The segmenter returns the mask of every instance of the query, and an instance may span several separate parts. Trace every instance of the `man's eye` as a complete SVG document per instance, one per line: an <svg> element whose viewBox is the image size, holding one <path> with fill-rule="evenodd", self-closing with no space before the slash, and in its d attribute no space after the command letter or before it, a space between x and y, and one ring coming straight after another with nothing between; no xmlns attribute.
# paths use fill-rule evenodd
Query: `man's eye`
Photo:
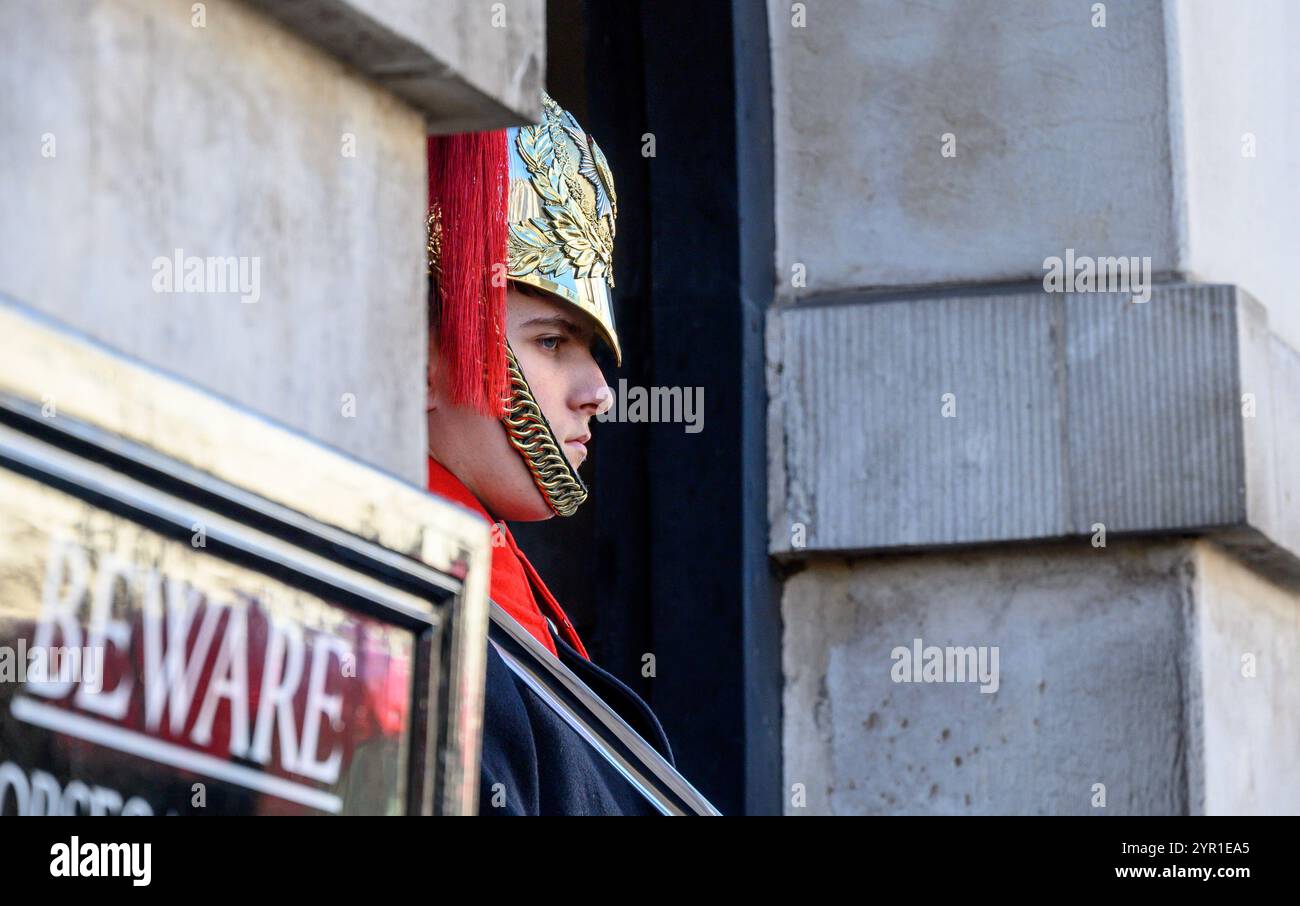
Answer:
<svg viewBox="0 0 1300 906"><path fill-rule="evenodd" d="M557 349L563 337L556 335L542 337L538 339L539 344L545 349L549 351L553 351Z"/></svg>

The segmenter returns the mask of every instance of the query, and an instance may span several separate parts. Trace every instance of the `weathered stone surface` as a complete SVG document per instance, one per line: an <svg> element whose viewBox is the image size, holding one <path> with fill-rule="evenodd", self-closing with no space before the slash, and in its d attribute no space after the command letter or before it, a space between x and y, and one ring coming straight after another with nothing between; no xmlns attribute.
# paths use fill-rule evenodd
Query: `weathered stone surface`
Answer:
<svg viewBox="0 0 1300 906"><path fill-rule="evenodd" d="M1292 742L1300 731L1300 595L1264 580L1207 541L1111 540L1105 550L1083 543L866 558L846 562L818 557L786 583L783 600L785 693L783 708L786 788L804 784L806 806L785 805L787 814L1288 814L1300 813L1300 756ZM892 649L911 646L917 637L934 646L998 646L998 691L984 694L976 683L899 683L891 679ZM1094 784L1105 784L1105 809L1094 806Z"/></svg>
<svg viewBox="0 0 1300 906"><path fill-rule="evenodd" d="M1290 0L1259 0L1244 6L1207 0L1106 4L1103 23L1095 4L1061 0L971 0L959 3L899 3L894 0L837 1L801 4L802 16L783 0L768 0L772 47L777 241L775 287L786 300L852 290L1041 279L1043 258L1065 254L1149 256L1156 273L1240 286L1266 306L1275 332L1294 348L1300 348L1300 297L1294 282L1295 237L1300 231L1300 181L1295 177L1300 133L1293 88L1300 79L1300 57L1291 52L1300 29L1300 7Z"/></svg>
<svg viewBox="0 0 1300 906"><path fill-rule="evenodd" d="M543 0L512 0L508 3L491 3L478 0L315 0L249 0L285 24L412 104L427 116L431 130L438 132L476 131L538 121L545 73L545 13Z"/></svg>
<svg viewBox="0 0 1300 906"><path fill-rule="evenodd" d="M423 483L425 129L423 115L311 44L241 3L207 3L206 28L192 26L190 4L123 1L0 4L0 33L19 36L0 57L0 160L4 161L5 204L0 209L0 292L130 355L183 377L414 482ZM155 293L153 262L178 250L188 256L257 258L261 297L246 305L235 292ZM355 139L355 157L343 154L348 134Z"/></svg>
<svg viewBox="0 0 1300 906"><path fill-rule="evenodd" d="M1041 274L1042 259L1072 246L1079 254L1151 256L1157 272L1180 268L1175 174L1172 170L1164 12L1158 3L1113 5L1104 28L1093 27L1091 5L1062 0L977 0L960 3L899 3L894 0L808 3L801 27L792 22L791 3L769 0L773 63L778 291L788 297L861 288L1029 279ZM806 285L791 283L795 264L806 266ZM945 154L945 136L951 135L955 153Z"/></svg>
<svg viewBox="0 0 1300 906"><path fill-rule="evenodd" d="M1300 357L1268 331L1262 308L1234 287L1178 284L1157 286L1149 303L1133 303L1123 294L1050 294L1032 290L774 310L769 325L771 551L781 555L967 544L1091 535L1102 524L1108 533L1224 533L1225 540L1287 563L1300 552L1300 520L1293 506L1300 474L1293 451L1300 407Z"/></svg>

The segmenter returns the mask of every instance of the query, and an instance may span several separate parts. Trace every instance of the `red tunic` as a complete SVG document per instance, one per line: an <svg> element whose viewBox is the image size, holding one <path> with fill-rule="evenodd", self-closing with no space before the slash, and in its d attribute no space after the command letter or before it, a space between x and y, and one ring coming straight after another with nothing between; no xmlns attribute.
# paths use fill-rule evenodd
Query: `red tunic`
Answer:
<svg viewBox="0 0 1300 906"><path fill-rule="evenodd" d="M490 597L555 655L556 647L546 625L546 616L550 618L566 641L585 658L590 659L573 626L532 565L523 554L505 523L494 520L483 505L457 477L432 457L428 457L428 490L469 508L491 523L496 522L493 540Z"/></svg>

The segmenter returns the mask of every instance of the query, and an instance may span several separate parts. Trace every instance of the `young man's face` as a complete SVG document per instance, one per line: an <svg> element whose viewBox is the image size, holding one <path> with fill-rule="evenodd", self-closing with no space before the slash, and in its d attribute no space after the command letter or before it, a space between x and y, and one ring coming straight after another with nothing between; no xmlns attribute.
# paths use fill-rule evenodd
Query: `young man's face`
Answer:
<svg viewBox="0 0 1300 906"><path fill-rule="evenodd" d="M591 440L591 418L606 407L611 395L591 350L594 334L590 323L568 305L519 292L511 283L507 293L507 337L531 390L574 469L587 458L586 444ZM456 475L497 519L538 521L553 515L520 454L512 447L500 420L449 404L438 372L436 339L431 334L429 375L428 424L430 451L434 458Z"/></svg>

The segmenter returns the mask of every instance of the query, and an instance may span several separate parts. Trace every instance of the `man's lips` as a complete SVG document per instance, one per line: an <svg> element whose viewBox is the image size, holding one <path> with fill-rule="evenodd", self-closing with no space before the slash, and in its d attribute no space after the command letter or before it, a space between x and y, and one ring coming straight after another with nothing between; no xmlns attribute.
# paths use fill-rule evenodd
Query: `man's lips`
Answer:
<svg viewBox="0 0 1300 906"><path fill-rule="evenodd" d="M588 454L587 448L585 444L592 438L589 433L577 437L571 438L565 441L565 445L574 449L580 453L581 456L584 461Z"/></svg>

